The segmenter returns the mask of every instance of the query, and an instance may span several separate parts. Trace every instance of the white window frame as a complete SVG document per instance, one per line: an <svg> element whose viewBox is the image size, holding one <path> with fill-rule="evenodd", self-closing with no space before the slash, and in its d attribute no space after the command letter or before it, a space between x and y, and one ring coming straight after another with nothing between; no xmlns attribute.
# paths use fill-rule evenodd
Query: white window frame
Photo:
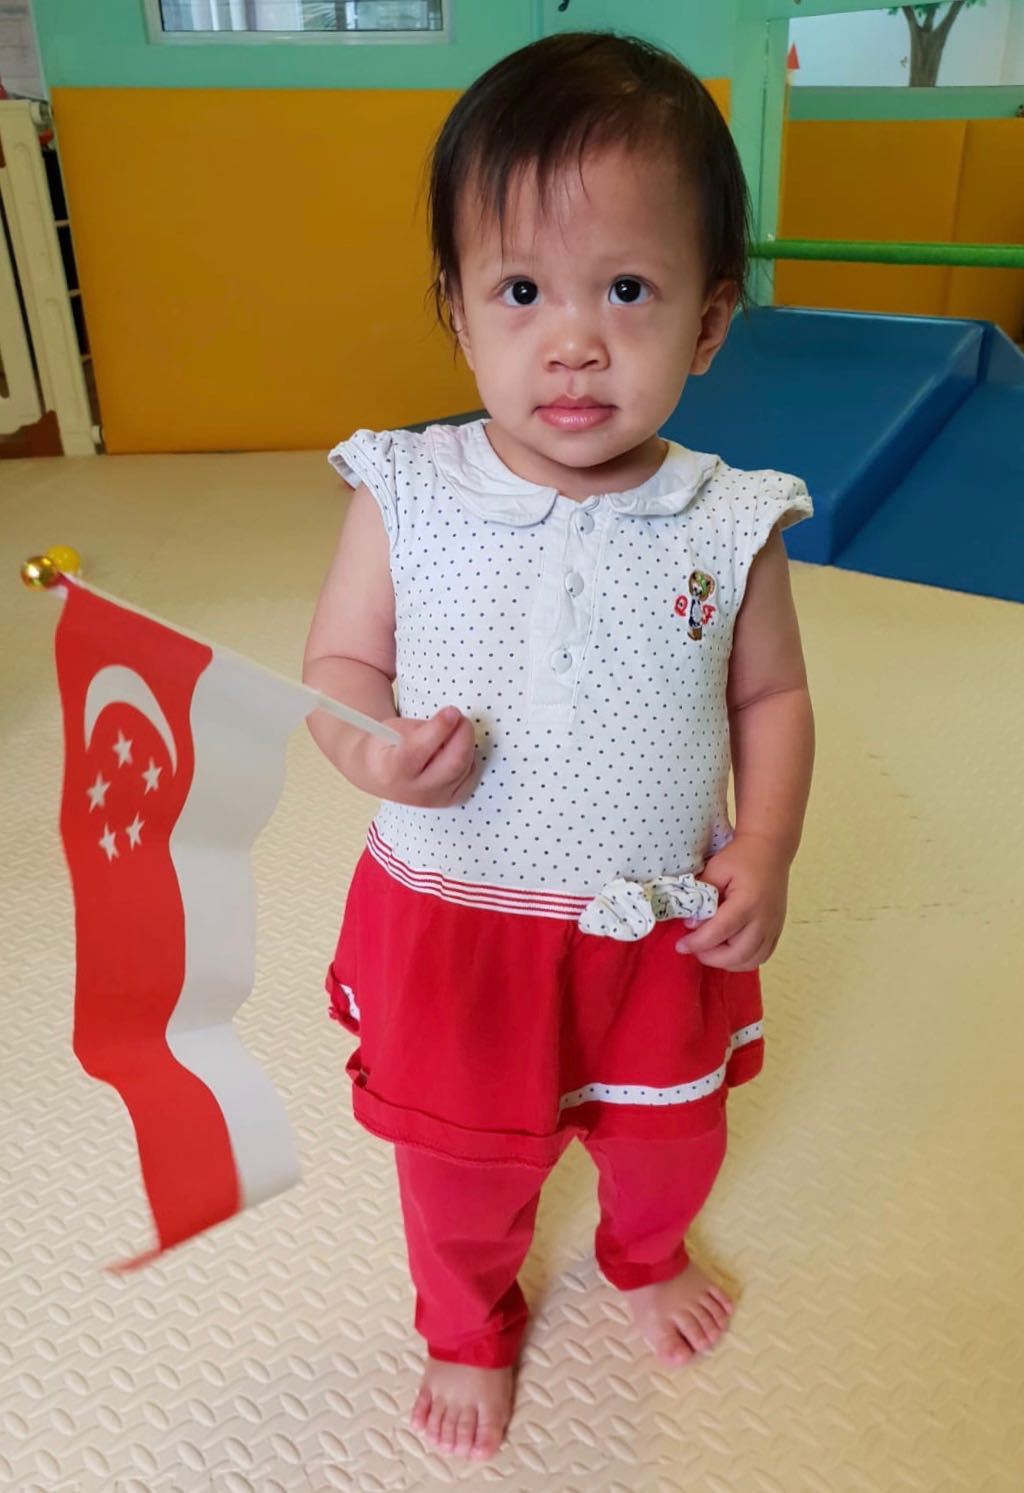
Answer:
<svg viewBox="0 0 1024 1493"><path fill-rule="evenodd" d="M452 13L456 0L444 0L444 24L440 30L336 32L252 31L165 32L162 25L159 0L142 0L149 42L153 44L176 46L244 46L286 43L299 46L346 45L423 45L450 44L453 38Z"/></svg>

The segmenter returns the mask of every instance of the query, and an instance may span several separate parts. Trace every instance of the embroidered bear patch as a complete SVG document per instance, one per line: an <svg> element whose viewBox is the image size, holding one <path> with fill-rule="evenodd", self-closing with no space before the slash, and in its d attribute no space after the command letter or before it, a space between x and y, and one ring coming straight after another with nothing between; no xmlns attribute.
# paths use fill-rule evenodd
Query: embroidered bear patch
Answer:
<svg viewBox="0 0 1024 1493"><path fill-rule="evenodd" d="M688 636L695 641L700 641L703 635L703 630L713 621L717 608L708 601L716 588L716 582L710 574L695 569L689 577L687 593L679 595L675 602L675 614L688 619Z"/></svg>

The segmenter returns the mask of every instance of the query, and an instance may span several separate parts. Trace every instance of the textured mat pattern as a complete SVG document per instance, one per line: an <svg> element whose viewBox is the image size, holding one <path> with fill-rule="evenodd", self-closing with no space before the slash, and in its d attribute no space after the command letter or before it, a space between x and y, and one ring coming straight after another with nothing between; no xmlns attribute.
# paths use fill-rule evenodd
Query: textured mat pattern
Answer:
<svg viewBox="0 0 1024 1493"><path fill-rule="evenodd" d="M54 604L18 587L17 562L54 541L80 545L93 582L278 668L296 673L308 615L336 526L337 486L318 455L98 459L0 464L0 621L10 645L3 652L0 884L4 934L0 1060L0 1486L25 1493L381 1493L449 1487L555 1493L1016 1493L1024 1486L1024 1186L1021 977L1021 697L1017 688L1024 613L1008 604L807 566L794 570L819 721L819 771L787 934L766 975L767 1068L732 1099L730 1157L690 1241L700 1262L740 1298L731 1330L714 1353L675 1375L659 1369L632 1333L623 1300L595 1275L593 1171L579 1148L570 1151L546 1191L525 1285L537 1308L508 1445L491 1465L466 1467L429 1452L405 1426L419 1365L389 1151L354 1128L342 1068L349 1041L327 1018L320 980L371 804L335 777L303 733L295 736L284 800L256 850L261 915L257 987L239 1025L280 1088L299 1137L303 1184L126 1280L101 1268L149 1242L129 1120L114 1094L81 1074L70 1051L72 907L56 834L61 750L50 654Z"/></svg>

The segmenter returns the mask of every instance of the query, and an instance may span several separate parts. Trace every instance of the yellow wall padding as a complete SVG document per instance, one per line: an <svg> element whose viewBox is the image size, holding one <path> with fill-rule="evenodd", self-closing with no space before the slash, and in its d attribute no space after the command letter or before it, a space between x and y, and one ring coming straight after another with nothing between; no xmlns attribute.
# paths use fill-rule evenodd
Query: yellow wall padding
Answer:
<svg viewBox="0 0 1024 1493"><path fill-rule="evenodd" d="M387 427L474 408L478 402L471 376L458 364L424 300L430 277L420 188L430 142L457 94L445 91L111 90L55 90L55 110L106 443L111 452L324 447L359 425Z"/></svg>
<svg viewBox="0 0 1024 1493"><path fill-rule="evenodd" d="M913 121L788 121L786 133L785 193L781 206L779 237L801 238L949 241L953 236L965 122L955 120ZM776 302L872 311L939 315L944 310L949 270L943 267L780 263L776 272Z"/></svg>
<svg viewBox="0 0 1024 1493"><path fill-rule="evenodd" d="M430 275L421 187L428 148L458 92L443 90L161 90L56 89L54 103L107 450L117 452L324 447L357 426L390 427L474 409L479 401L472 379L437 326L426 298ZM708 85L724 113L728 103L728 80L711 80Z"/></svg>
<svg viewBox="0 0 1024 1493"><path fill-rule="evenodd" d="M714 79L716 78L702 80L706 88L713 98L724 117L728 120L730 104L730 80L726 78Z"/></svg>
<svg viewBox="0 0 1024 1493"><path fill-rule="evenodd" d="M792 121L787 122L779 237L911 241L1024 242L1024 125L1013 119L986 120L868 121ZM1024 276L1015 271L783 262L776 269L776 303L900 313L977 317L997 321L1010 335L1019 337L1024 319Z"/></svg>
<svg viewBox="0 0 1024 1493"><path fill-rule="evenodd" d="M1011 118L968 121L964 150L960 192L953 237L960 242L1024 243L1024 120ZM1014 340L1024 340L1024 272L957 268L951 269L946 311L951 315L983 318L997 322Z"/></svg>

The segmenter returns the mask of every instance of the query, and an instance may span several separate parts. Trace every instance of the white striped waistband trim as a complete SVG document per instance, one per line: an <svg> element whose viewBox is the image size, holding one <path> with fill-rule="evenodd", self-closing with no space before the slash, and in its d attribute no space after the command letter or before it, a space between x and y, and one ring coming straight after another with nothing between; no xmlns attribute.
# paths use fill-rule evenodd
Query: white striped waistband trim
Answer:
<svg viewBox="0 0 1024 1493"><path fill-rule="evenodd" d="M640 1085L614 1085L591 1083L562 1096L559 1103L559 1111L594 1101L612 1104L628 1105L664 1106L695 1102L715 1092L723 1086L729 1059L737 1049L763 1038L763 1023L755 1022L732 1033L727 1057L718 1069L703 1078L683 1084L662 1088Z"/></svg>
<svg viewBox="0 0 1024 1493"><path fill-rule="evenodd" d="M536 916L576 922L592 899L565 894L481 885L452 879L434 871L418 870L401 861L381 838L375 824L370 825L367 842L368 851L387 873L401 884L414 891L437 897L453 904L518 915Z"/></svg>

